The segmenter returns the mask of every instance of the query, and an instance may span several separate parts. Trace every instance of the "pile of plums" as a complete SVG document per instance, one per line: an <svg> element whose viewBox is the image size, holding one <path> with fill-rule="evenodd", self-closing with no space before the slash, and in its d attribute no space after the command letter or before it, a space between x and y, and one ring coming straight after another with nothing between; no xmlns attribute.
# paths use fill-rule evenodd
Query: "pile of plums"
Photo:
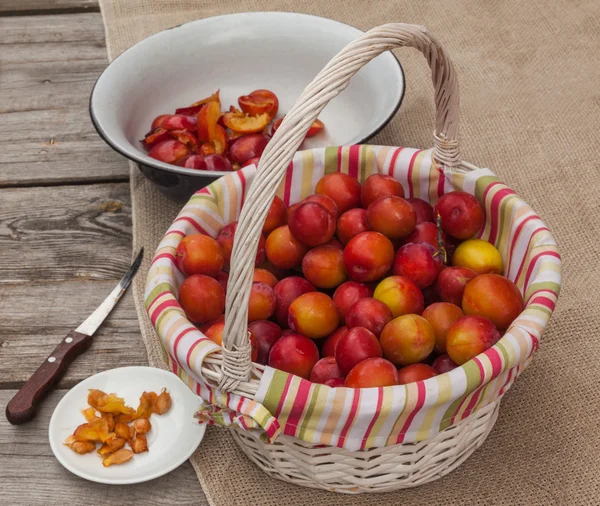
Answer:
<svg viewBox="0 0 600 506"><path fill-rule="evenodd" d="M523 298L515 283L503 276L503 260L498 250L488 242L474 238L485 222L485 211L474 196L459 190L443 195L434 206L418 198L405 199L402 185L390 176L374 173L362 184L345 173L332 173L320 178L314 194L288 208L280 198L275 197L263 227L255 262L254 277L248 304L248 319L254 361L333 387L380 387L423 380L458 367L495 344L523 309ZM179 290L179 301L189 320L216 343L221 345L224 327L224 308L230 258L237 225L237 221L222 228L216 239L199 233L184 237L176 251L176 266L186 277Z"/></svg>

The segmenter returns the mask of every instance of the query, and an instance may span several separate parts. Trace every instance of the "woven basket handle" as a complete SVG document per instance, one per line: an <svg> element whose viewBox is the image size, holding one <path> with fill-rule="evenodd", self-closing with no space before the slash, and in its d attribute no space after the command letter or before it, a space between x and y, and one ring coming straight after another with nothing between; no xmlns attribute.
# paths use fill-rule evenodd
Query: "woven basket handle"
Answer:
<svg viewBox="0 0 600 506"><path fill-rule="evenodd" d="M374 28L349 44L329 62L303 92L283 121L261 156L257 172L249 189L240 217L231 258L231 265L226 302L226 313L223 349L222 376L218 387L223 391L234 391L239 383L249 380L252 368L250 356L251 352L247 327L247 307L252 283L255 257L262 227L274 196L296 151L304 139L309 127L329 101L345 89L353 75L372 59L385 51L404 46L413 47L424 53L430 67L435 91L436 121L434 136L434 157L442 166L453 167L459 163L458 140L458 119L459 99L458 84L453 65L435 38L423 26L395 23Z"/></svg>

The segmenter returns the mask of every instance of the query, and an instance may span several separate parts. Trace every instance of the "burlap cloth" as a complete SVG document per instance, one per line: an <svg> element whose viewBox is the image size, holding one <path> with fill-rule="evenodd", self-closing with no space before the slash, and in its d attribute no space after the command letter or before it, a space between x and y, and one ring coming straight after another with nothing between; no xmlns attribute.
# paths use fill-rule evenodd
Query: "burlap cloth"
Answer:
<svg viewBox="0 0 600 506"><path fill-rule="evenodd" d="M600 257L598 253L600 169L600 2L596 0L518 0L486 2L479 0L408 0L397 1L334 0L308 1L263 0L217 1L208 0L101 0L110 59L149 34L187 21L229 12L264 10L293 10L332 18L366 29L386 22L399 21L426 25L439 39L457 66L461 88L461 135L464 160L493 169L535 208L555 235L563 256L565 281L557 310L534 362L505 397L495 429L482 447L456 471L432 484L394 493L351 497L297 487L267 477L242 454L225 430L210 427L197 453L191 459L210 505L290 505L477 504L544 505L600 504L600 340ZM144 279L155 247L180 207L165 198L133 168L131 174L135 250L144 245L148 254L132 288L151 365L163 366L159 342L143 308ZM407 92L399 114L371 143L423 147L432 146L433 110L432 90L425 61L416 51L404 50L398 53L406 73Z"/></svg>

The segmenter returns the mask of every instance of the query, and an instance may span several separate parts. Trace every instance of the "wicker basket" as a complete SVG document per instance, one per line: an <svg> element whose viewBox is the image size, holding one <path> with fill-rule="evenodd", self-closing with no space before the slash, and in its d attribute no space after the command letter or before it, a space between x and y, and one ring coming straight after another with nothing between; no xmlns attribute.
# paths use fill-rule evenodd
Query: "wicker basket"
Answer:
<svg viewBox="0 0 600 506"><path fill-rule="evenodd" d="M403 24L388 24L367 32L336 55L300 96L268 145L257 168L247 167L222 179L192 197L160 244L148 277L146 300L148 312L163 344L169 365L215 409L206 419L232 427L233 437L253 463L274 477L300 485L347 493L391 491L433 481L457 467L486 439L497 418L501 397L529 363L552 312L560 286L560 259L553 238L532 210L489 172L460 161L458 146L458 86L453 65L435 39L423 27ZM254 258L263 223L274 195L285 186L289 189L295 168L290 163L312 122L329 101L344 89L355 72L381 52L406 45L421 50L430 65L435 92L436 118L433 152L422 152L429 165L423 165L417 182L437 185L431 190L413 190L411 176L416 149L409 164L395 166L392 148L363 147L376 170L384 169L410 187L410 194L432 200L456 187L475 194L487 209L488 218L480 236L497 244L505 259L507 273L525 293L526 308L497 345L475 359L449 373L406 387L402 394L406 400L400 417L408 428L387 438L364 439L360 449L349 449L343 438L300 437L295 426L265 402L265 382L273 380L273 370L251 362L247 326L247 308L254 266L248 259ZM183 236L200 230L214 236L223 225L239 218L232 258L226 304L226 319L223 348L216 346L187 321L175 297L183 275L174 266L174 251ZM311 192L323 171L345 170L342 162L333 168L322 164L307 177L303 176L304 189L286 197L290 204ZM365 389L364 396L383 395L401 387L386 387L382 389ZM284 433L268 442L261 436L276 434L281 423ZM309 155L322 162L326 157L321 151ZM239 192L226 196L230 187L237 187ZM500 221L508 233L497 233ZM441 417L451 408L453 417ZM270 422L250 423L270 417ZM261 426L265 431L246 430ZM304 151L295 160L307 158ZM299 389L310 387L300 381Z"/></svg>

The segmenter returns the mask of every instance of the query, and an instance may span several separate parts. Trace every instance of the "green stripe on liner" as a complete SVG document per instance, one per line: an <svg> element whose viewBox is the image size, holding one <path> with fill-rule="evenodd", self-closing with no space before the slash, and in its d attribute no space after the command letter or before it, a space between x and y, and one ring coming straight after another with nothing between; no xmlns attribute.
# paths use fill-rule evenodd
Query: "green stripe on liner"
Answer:
<svg viewBox="0 0 600 506"><path fill-rule="evenodd" d="M285 386L288 375L289 374L276 370L269 385L269 387L264 398L264 402L262 403L270 413L276 413L278 406L282 399Z"/></svg>
<svg viewBox="0 0 600 506"><path fill-rule="evenodd" d="M539 317L541 317L536 313L543 313L548 319L552 316L552 311L548 308L544 306L540 305L535 305L535 306L527 308L524 313L529 316L534 317L532 316Z"/></svg>
<svg viewBox="0 0 600 506"><path fill-rule="evenodd" d="M478 366L473 362L468 362L462 366L465 371L467 380L466 393L450 405L444 414L439 428L442 430L450 426L452 417L456 414L464 398L479 386L481 379Z"/></svg>
<svg viewBox="0 0 600 506"><path fill-rule="evenodd" d="M358 176L357 174L358 179L361 184L363 183L367 176L366 171L367 173L367 161L368 151L366 145L361 145L359 149L359 165Z"/></svg>
<svg viewBox="0 0 600 506"><path fill-rule="evenodd" d="M483 202L483 197L485 190L489 185L493 183L500 182L499 178L495 176L484 176L477 179L475 187L475 194L480 203Z"/></svg>
<svg viewBox="0 0 600 506"><path fill-rule="evenodd" d="M210 197L218 206L219 200L219 194L223 189L223 183L219 180L217 180L207 186L212 195L207 195L205 196Z"/></svg>
<svg viewBox="0 0 600 506"><path fill-rule="evenodd" d="M506 235L510 233L510 228L507 230L504 229L504 223L510 220L512 212L507 216L509 203L513 200L519 198L515 195L508 195L503 198L498 210L499 210L499 218L495 246L499 249L502 242L507 243L507 239Z"/></svg>
<svg viewBox="0 0 600 506"><path fill-rule="evenodd" d="M321 390L325 390L318 384L313 384L312 391L310 397L310 402L307 408L298 433L298 438L303 439L306 431L311 421L312 416L315 408L319 402L319 398L321 393Z"/></svg>
<svg viewBox="0 0 600 506"><path fill-rule="evenodd" d="M545 290L553 292L558 295L560 291L560 286L558 283L550 281L543 282L537 282L529 286L525 294L526 299L531 296L531 294L537 291L541 290Z"/></svg>
<svg viewBox="0 0 600 506"><path fill-rule="evenodd" d="M359 180L361 184L364 183L365 179L369 176L375 172L376 160L374 151L371 147L363 144L360 148L360 159Z"/></svg>
<svg viewBox="0 0 600 506"><path fill-rule="evenodd" d="M261 427L265 427L269 421L269 420L272 416L272 414L265 409L259 409L255 411L255 412L252 416L248 415L247 416L251 418L257 422Z"/></svg>
<svg viewBox="0 0 600 506"><path fill-rule="evenodd" d="M190 201L203 200L205 200L216 204L218 199L217 198L212 196L213 195L201 194L195 194L195 195L191 197Z"/></svg>
<svg viewBox="0 0 600 506"><path fill-rule="evenodd" d="M509 354L505 346L500 341L496 343L496 346L500 351L503 358L504 366L503 371L512 366L509 362L510 359Z"/></svg>
<svg viewBox="0 0 600 506"><path fill-rule="evenodd" d="M172 292L172 285L166 282L163 282L156 286L148 295L145 300L145 306L147 311L150 306L156 299L159 293L166 292Z"/></svg>
<svg viewBox="0 0 600 506"><path fill-rule="evenodd" d="M225 216L225 210L226 200L223 196L225 192L228 192L228 188L218 180L210 185L213 195L213 196L210 200L215 204L219 212L220 216Z"/></svg>
<svg viewBox="0 0 600 506"><path fill-rule="evenodd" d="M328 174L333 173L338 171L338 162L339 158L338 153L338 147L329 147L325 149L324 166L324 174Z"/></svg>

